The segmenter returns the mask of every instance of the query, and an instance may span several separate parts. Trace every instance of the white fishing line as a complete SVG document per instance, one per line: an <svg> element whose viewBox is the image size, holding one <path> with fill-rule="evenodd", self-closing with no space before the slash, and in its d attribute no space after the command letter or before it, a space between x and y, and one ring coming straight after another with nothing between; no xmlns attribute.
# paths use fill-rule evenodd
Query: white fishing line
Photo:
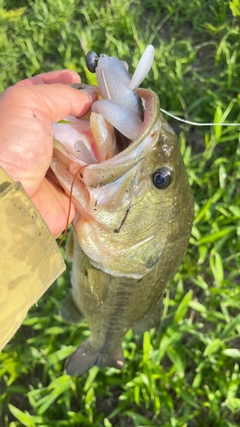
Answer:
<svg viewBox="0 0 240 427"><path fill-rule="evenodd" d="M165 110L166 109L160 108L160 112L161 111L167 115L181 122L192 125L197 126L233 126L235 127L240 126L240 123L201 123L187 120L180 118L179 117L172 114Z"/></svg>

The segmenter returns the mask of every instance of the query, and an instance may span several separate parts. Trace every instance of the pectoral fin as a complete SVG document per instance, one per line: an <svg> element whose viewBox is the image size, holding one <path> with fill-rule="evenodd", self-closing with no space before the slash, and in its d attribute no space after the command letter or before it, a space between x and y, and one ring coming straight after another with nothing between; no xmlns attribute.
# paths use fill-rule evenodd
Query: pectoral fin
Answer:
<svg viewBox="0 0 240 427"><path fill-rule="evenodd" d="M79 323L83 320L83 316L79 309L76 306L72 297L72 293L70 292L69 292L60 305L59 314L66 322L75 324Z"/></svg>
<svg viewBox="0 0 240 427"><path fill-rule="evenodd" d="M150 308L150 309L143 318L135 322L132 328L133 332L136 334L140 334L152 328L157 327L160 322L163 310L163 304L162 297L161 297L154 306Z"/></svg>
<svg viewBox="0 0 240 427"><path fill-rule="evenodd" d="M124 365L124 359L121 347L120 347L114 351L114 354L110 353L101 352L101 349L95 349L91 346L90 339L88 339L80 345L80 346L67 362L65 367L68 374L72 376L75 375L81 375L95 365L101 367L105 366L112 367L119 369L123 369Z"/></svg>

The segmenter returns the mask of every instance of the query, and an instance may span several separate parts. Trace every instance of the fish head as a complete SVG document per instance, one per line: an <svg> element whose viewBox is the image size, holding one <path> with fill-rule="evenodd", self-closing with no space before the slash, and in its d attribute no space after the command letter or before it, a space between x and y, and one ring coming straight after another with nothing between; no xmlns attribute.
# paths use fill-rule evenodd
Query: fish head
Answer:
<svg viewBox="0 0 240 427"><path fill-rule="evenodd" d="M89 164L82 164L66 152L64 147L55 142L52 168L65 190L69 195L74 174L76 178L73 186L72 199L77 210L77 214L74 220L74 226L79 243L84 252L88 255L93 265L113 275L140 278L149 272L161 257L166 246L173 242L181 244L183 234L184 240L188 240L192 223L192 211L193 203L190 188L181 155L178 140L174 132L159 112L159 101L157 96L154 92L138 88L138 93L145 105L145 113L141 135L126 148L111 158L101 162L96 162Z"/></svg>
<svg viewBox="0 0 240 427"><path fill-rule="evenodd" d="M178 244L180 255L185 251L191 230L193 214L193 201L177 138L174 132L161 115L158 96L152 90L136 89L133 96L139 98L143 107L143 120L136 110L130 111L124 106L119 106L115 99L95 101L90 117L84 119L84 135L88 142L88 152L83 154L84 148L77 157L76 138L73 138L74 143L69 143L70 128L76 131L79 124L71 119L64 138L59 134L63 131L57 126L54 130L54 153L51 167L67 194L72 193L72 199L77 211L73 224L79 244L88 257L93 266L112 275L140 279L152 270L161 259L166 259L165 253ZM125 111L130 115L130 123L128 127L128 116Z"/></svg>

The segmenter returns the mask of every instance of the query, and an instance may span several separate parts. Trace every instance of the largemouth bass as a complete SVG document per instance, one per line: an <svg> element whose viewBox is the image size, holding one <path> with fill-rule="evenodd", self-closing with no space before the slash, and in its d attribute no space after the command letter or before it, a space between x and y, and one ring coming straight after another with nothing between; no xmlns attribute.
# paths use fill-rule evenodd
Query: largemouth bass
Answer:
<svg viewBox="0 0 240 427"><path fill-rule="evenodd" d="M180 265L188 244L193 218L193 200L176 135L161 115L158 96L153 91L138 88L152 66L154 48L150 45L144 53L133 76L129 75L127 64L115 58L90 52L87 57L87 63L90 70L97 73L99 100L93 104L91 113L82 119L66 118L65 123L54 125L54 153L51 167L67 194L72 191L72 199L77 211L67 244L67 254L72 263L71 289L61 306L60 313L68 322L78 323L84 316L88 321L91 334L68 360L66 368L69 375L81 375L94 365L123 369L124 359L121 344L123 337L130 328L138 334L158 325L161 315L163 293L168 283L173 277Z"/></svg>

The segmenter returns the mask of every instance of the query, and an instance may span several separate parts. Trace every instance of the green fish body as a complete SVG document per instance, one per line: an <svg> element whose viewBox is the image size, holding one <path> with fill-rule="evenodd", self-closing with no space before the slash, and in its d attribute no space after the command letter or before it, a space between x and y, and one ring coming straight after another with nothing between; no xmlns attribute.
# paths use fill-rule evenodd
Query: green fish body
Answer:
<svg viewBox="0 0 240 427"><path fill-rule="evenodd" d="M69 195L74 173L75 177L72 196L77 212L67 244L67 254L72 263L71 291L62 303L60 313L68 322L79 323L83 317L88 320L91 335L80 346L67 362L66 368L69 375L81 375L94 365L101 366L111 366L121 369L125 366L121 343L127 331L132 328L134 332L141 333L155 326L160 322L162 307L162 298L167 285L178 269L188 245L193 219L193 199L176 134L161 115L158 96L152 91L137 88L136 92L144 107L143 123L139 134L123 149L102 161L83 164L67 152L63 142L55 141L52 169L65 190ZM97 124L93 121L92 128L99 125L97 112ZM80 173L75 174L80 165Z"/></svg>

